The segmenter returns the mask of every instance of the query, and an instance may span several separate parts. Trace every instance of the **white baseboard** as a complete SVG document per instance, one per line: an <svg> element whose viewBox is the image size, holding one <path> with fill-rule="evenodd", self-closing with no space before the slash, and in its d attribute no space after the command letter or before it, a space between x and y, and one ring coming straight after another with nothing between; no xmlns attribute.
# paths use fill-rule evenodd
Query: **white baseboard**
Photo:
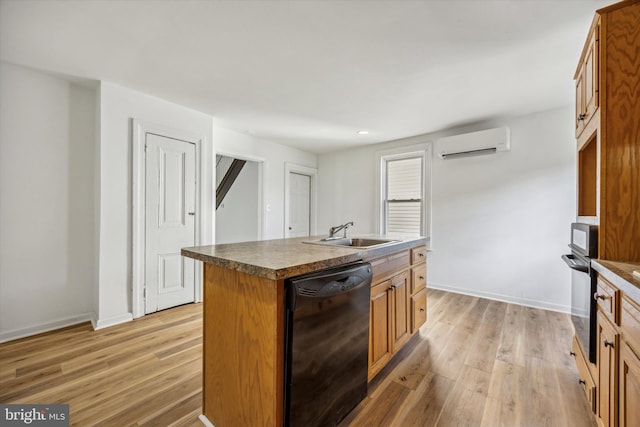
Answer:
<svg viewBox="0 0 640 427"><path fill-rule="evenodd" d="M209 421L207 417L203 414L202 414L200 415L199 416L199 420L207 427L215 427L214 424Z"/></svg>
<svg viewBox="0 0 640 427"><path fill-rule="evenodd" d="M480 291L473 289L468 289L430 282L428 284L428 288L433 289L473 296L504 302L535 308L565 313L571 313L571 307L542 301L516 297L513 296Z"/></svg>
<svg viewBox="0 0 640 427"><path fill-rule="evenodd" d="M125 313L118 315L109 317L109 318L100 319L96 319L92 320L94 330L97 330L123 323L133 320L133 313Z"/></svg>
<svg viewBox="0 0 640 427"><path fill-rule="evenodd" d="M58 329L89 321L93 324L94 320L94 312L88 312L55 320L50 322L43 323L24 328L0 332L0 343L6 342Z"/></svg>

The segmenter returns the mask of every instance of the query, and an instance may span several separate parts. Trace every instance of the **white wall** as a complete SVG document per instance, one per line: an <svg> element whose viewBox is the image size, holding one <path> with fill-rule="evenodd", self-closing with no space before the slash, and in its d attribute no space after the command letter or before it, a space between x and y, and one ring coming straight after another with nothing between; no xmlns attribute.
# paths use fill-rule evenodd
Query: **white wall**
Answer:
<svg viewBox="0 0 640 427"><path fill-rule="evenodd" d="M132 118L201 136L206 140L201 153L205 161L201 173L206 197L203 201L205 211L212 213L203 220L202 245L213 243L215 234L214 190L215 144L219 143L223 151L261 160L263 202L272 206L261 227L263 239L283 237L284 163L290 162L314 168L318 160L315 155L214 126L212 117L176 104L109 83L95 83L93 88L71 82L72 78L63 78L9 64L1 63L0 158L0 340L5 340L91 319L98 328L132 319Z"/></svg>
<svg viewBox="0 0 640 427"><path fill-rule="evenodd" d="M429 135L318 156L215 126L211 116L112 84L102 83L98 91L59 77L0 62L0 341L88 319L95 312L98 325L103 326L131 319L131 117L204 136L207 142L202 153L209 165L203 172L205 191L212 196L204 202L212 215L205 220L203 245L214 242L213 183L214 151L263 161L263 204L272 206L263 223L262 237L267 239L284 237L284 179L286 162L318 169L318 230L350 220L355 222L352 233L376 232L375 153L380 150L428 141L439 135ZM433 250L429 256L429 285L560 310L568 309L570 273L558 257L567 250L568 226L575 216L575 156L571 107L505 121L488 123L460 130L467 131L502 125L512 126L512 152L491 156L448 161L433 158Z"/></svg>
<svg viewBox="0 0 640 427"><path fill-rule="evenodd" d="M94 178L96 89L71 83L65 79L6 63L0 64L0 341L11 339L87 320L92 317L95 280L95 265Z"/></svg>
<svg viewBox="0 0 640 427"><path fill-rule="evenodd" d="M349 150L318 155L318 198L317 221L319 234L327 234L330 227L351 221L355 223L349 230L350 235L379 232L376 228L376 162L375 152L390 144L376 144Z"/></svg>
<svg viewBox="0 0 640 427"><path fill-rule="evenodd" d="M220 206L215 213L216 228L215 239L215 244L229 243L260 240L259 195L259 163L251 161L247 161Z"/></svg>
<svg viewBox="0 0 640 427"><path fill-rule="evenodd" d="M262 161L263 165L263 199L265 218L263 225L263 239L269 239L284 238L284 199L285 163L291 163L312 168L317 168L317 156L313 154L222 128L214 125L213 136L215 147L217 153L240 158L247 158ZM267 205L272 209L267 211Z"/></svg>
<svg viewBox="0 0 640 427"><path fill-rule="evenodd" d="M462 129L323 155L319 156L319 230L349 220L355 221L352 234L376 232L375 153L380 150L432 140L440 136L507 125L511 127L511 152L493 155L444 161L434 156L432 162L432 190L433 196L432 243L433 251L428 254L428 280L429 286L567 312L570 302L570 271L560 259L560 255L566 252L569 238L569 224L575 220L575 141L573 133L573 109L568 107L508 120L489 122Z"/></svg>
<svg viewBox="0 0 640 427"><path fill-rule="evenodd" d="M100 232L99 259L99 301L97 326L102 327L128 320L132 318L132 265L131 261L132 227L132 118L201 136L206 139L201 154L207 161L201 173L205 193L210 196L203 201L206 212L213 212L213 188L214 156L211 144L212 118L207 115L164 100L109 83L100 83ZM213 243L213 215L204 218L202 244Z"/></svg>

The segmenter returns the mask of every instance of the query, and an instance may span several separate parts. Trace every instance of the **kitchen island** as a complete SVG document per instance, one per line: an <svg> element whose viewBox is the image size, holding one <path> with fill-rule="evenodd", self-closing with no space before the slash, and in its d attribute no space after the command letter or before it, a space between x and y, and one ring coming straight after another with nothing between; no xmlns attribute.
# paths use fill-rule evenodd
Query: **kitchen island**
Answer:
<svg viewBox="0 0 640 427"><path fill-rule="evenodd" d="M371 263L373 268L369 361L369 379L379 371L426 319L426 238L397 236L368 236L395 241L366 248L308 243L320 241L321 237L309 237L206 246L182 249L182 255L204 262L203 369L203 421L219 427L246 425L278 426L283 424L284 363L285 279L362 260Z"/></svg>

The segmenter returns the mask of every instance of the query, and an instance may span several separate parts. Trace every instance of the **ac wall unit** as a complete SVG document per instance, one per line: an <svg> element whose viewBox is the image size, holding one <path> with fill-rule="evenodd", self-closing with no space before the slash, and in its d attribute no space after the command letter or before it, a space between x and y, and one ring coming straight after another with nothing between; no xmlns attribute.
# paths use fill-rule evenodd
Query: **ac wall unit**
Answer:
<svg viewBox="0 0 640 427"><path fill-rule="evenodd" d="M436 141L438 156L443 159L449 159L502 152L510 150L510 129L507 127L502 127L441 138Z"/></svg>

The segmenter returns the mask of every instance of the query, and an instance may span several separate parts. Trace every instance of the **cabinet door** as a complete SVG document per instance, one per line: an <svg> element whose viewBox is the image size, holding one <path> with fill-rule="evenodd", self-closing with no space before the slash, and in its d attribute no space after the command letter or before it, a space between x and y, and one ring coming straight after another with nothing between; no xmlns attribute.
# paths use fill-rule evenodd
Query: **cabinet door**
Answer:
<svg viewBox="0 0 640 427"><path fill-rule="evenodd" d="M410 337L410 299L408 277L406 272L392 278L392 286L391 286L394 309L393 326L393 352L397 351L400 347L406 343Z"/></svg>
<svg viewBox="0 0 640 427"><path fill-rule="evenodd" d="M584 128L585 122L584 120L585 116L584 112L585 108L584 103L584 67L581 67L576 79L576 94L575 98L576 102L576 108L575 112L576 116L575 127L575 134L576 138L579 136Z"/></svg>
<svg viewBox="0 0 640 427"><path fill-rule="evenodd" d="M596 25L593 29L589 36L584 58L584 62L581 63L576 78L576 138L580 135L593 116L597 109L599 104L599 84L598 80L599 62L599 25Z"/></svg>
<svg viewBox="0 0 640 427"><path fill-rule="evenodd" d="M619 427L631 427L640 426L640 359L625 342L622 342L622 347L620 350L620 373L619 402L620 414Z"/></svg>
<svg viewBox="0 0 640 427"><path fill-rule="evenodd" d="M376 285L371 288L370 323L369 364L369 379L383 367L391 357L392 353L391 328L393 307L392 302L391 279Z"/></svg>
<svg viewBox="0 0 640 427"><path fill-rule="evenodd" d="M584 124L588 123L598 106L598 49L598 40L599 26L596 26L589 39L589 46L586 55L583 74L584 74L584 90L583 111L585 115Z"/></svg>
<svg viewBox="0 0 640 427"><path fill-rule="evenodd" d="M599 311L597 320L598 346L597 362L598 370L598 415L605 427L613 426L617 426L617 422L618 360L619 335L608 319Z"/></svg>

